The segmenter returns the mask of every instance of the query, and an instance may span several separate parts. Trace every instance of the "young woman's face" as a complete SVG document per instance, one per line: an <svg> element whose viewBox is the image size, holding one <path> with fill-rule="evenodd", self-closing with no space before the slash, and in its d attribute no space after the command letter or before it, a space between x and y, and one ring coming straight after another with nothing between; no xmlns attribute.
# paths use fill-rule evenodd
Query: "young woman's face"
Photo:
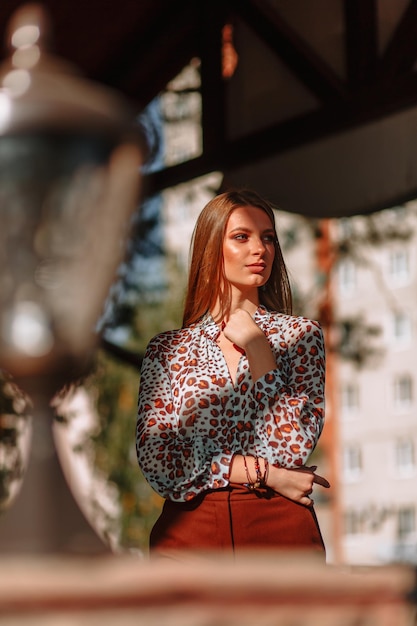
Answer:
<svg viewBox="0 0 417 626"><path fill-rule="evenodd" d="M275 234L272 222L266 212L259 208L250 206L236 208L231 214L228 220L223 245L223 254L225 279L233 286L243 292L260 287L266 283L270 276L275 253Z"/></svg>

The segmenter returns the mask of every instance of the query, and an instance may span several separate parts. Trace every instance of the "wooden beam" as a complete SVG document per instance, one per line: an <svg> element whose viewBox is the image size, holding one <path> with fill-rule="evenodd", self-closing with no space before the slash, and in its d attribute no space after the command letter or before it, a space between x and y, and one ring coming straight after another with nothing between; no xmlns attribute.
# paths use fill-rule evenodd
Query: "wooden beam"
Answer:
<svg viewBox="0 0 417 626"><path fill-rule="evenodd" d="M106 352L107 354L116 359L139 370L142 363L143 358L143 354L132 351L122 347L108 340L101 336L100 341L100 348Z"/></svg>
<svg viewBox="0 0 417 626"><path fill-rule="evenodd" d="M345 28L346 68L347 81L351 89L355 90L368 86L370 82L374 82L377 63L377 9L376 0L344 0Z"/></svg>
<svg viewBox="0 0 417 626"><path fill-rule="evenodd" d="M203 148L204 152L217 150L222 151L225 139L225 130L226 126L225 115L225 96L224 81L222 75L222 31L225 21L225 6L223 0L211 0L211 2L202 2L199 6L200 57L201 61L201 84Z"/></svg>
<svg viewBox="0 0 417 626"><path fill-rule="evenodd" d="M205 152L202 156L160 171L146 177L144 182L147 196L167 188L185 182L214 171L220 171L245 165L274 154L278 155L286 151L365 124L375 121L398 111L417 105L417 75L408 76L392 85L390 89L384 90L376 88L346 105L329 106L299 116L226 143L222 152Z"/></svg>
<svg viewBox="0 0 417 626"><path fill-rule="evenodd" d="M167 3L166 9L157 13L147 26L145 34L140 23L129 34L124 41L120 41L117 50L109 50L109 55L103 62L101 72L97 72L95 79L114 86L143 105L148 103L163 90L168 82L176 76L198 51L198 36L196 25L198 18L195 4L190 0L179 0L174 3ZM140 19L140 12L137 19Z"/></svg>
<svg viewBox="0 0 417 626"><path fill-rule="evenodd" d="M416 35L417 23L417 0L411 0L389 42L379 66L378 72L380 80L386 84L392 81L393 77L406 73L412 72L417 59L417 39Z"/></svg>
<svg viewBox="0 0 417 626"><path fill-rule="evenodd" d="M271 3L264 0L228 0L233 9L258 35L275 53L307 88L323 102L336 101L343 101L346 96L344 84L333 70L325 62L286 22L277 10L272 7Z"/></svg>

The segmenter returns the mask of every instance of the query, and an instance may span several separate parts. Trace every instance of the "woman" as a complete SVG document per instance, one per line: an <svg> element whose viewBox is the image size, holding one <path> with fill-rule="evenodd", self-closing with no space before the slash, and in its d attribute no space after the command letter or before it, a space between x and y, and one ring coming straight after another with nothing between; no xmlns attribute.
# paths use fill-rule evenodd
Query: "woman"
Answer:
<svg viewBox="0 0 417 626"><path fill-rule="evenodd" d="M311 499L313 483L329 486L307 463L322 431L324 418L324 378L325 366L323 338L319 323L291 315L291 298L289 282L275 228L274 213L269 203L251 191L229 191L212 199L199 215L193 237L192 255L182 329L161 333L149 342L142 366L137 429L137 451L139 464L150 485L166 499L162 512L151 533L150 544L151 554L167 556L182 550L235 551L246 548L292 548L316 550L324 556L324 547Z"/></svg>

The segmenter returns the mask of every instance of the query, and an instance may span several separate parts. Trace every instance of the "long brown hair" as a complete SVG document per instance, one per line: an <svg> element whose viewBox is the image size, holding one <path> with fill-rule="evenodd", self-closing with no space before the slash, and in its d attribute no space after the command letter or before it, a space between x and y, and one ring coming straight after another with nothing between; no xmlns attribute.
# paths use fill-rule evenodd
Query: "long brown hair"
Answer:
<svg viewBox="0 0 417 626"><path fill-rule="evenodd" d="M259 289L259 302L270 309L285 313L292 314L292 299L288 275L276 232L274 212L271 205L254 191L246 190L231 190L216 196L208 202L197 219L192 238L192 252L183 317L183 327L187 326L201 318L204 314L213 309L218 298L223 315L229 314L231 301L229 284L224 279L223 242L229 217L234 210L240 207L250 206L260 208L269 216L275 232L275 254L270 277L265 285Z"/></svg>

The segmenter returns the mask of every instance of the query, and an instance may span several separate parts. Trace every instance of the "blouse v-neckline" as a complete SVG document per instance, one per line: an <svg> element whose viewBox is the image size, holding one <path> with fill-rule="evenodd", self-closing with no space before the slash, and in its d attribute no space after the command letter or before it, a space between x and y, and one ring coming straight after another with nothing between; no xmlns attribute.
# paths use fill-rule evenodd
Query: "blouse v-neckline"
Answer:
<svg viewBox="0 0 417 626"><path fill-rule="evenodd" d="M231 349L229 348L231 355L237 360L229 361L227 355L220 342L220 333L216 341L217 346L222 353L222 357L225 363L229 376L234 388L236 388L236 385L238 377L239 369L242 358L247 357L244 351L237 350L225 337L225 341L232 345ZM231 367L233 364L233 370ZM236 353L236 356L233 354Z"/></svg>
<svg viewBox="0 0 417 626"><path fill-rule="evenodd" d="M233 375L224 351L219 343L219 339L221 332L221 328L214 320L210 312L208 312L202 321L203 333L211 339L221 353L224 364L228 374L228 376L234 388L236 388L236 384L238 379L242 360L246 358L245 352L233 348L239 356L233 373ZM266 312L264 305L259 305L253 316L254 319L257 323Z"/></svg>

